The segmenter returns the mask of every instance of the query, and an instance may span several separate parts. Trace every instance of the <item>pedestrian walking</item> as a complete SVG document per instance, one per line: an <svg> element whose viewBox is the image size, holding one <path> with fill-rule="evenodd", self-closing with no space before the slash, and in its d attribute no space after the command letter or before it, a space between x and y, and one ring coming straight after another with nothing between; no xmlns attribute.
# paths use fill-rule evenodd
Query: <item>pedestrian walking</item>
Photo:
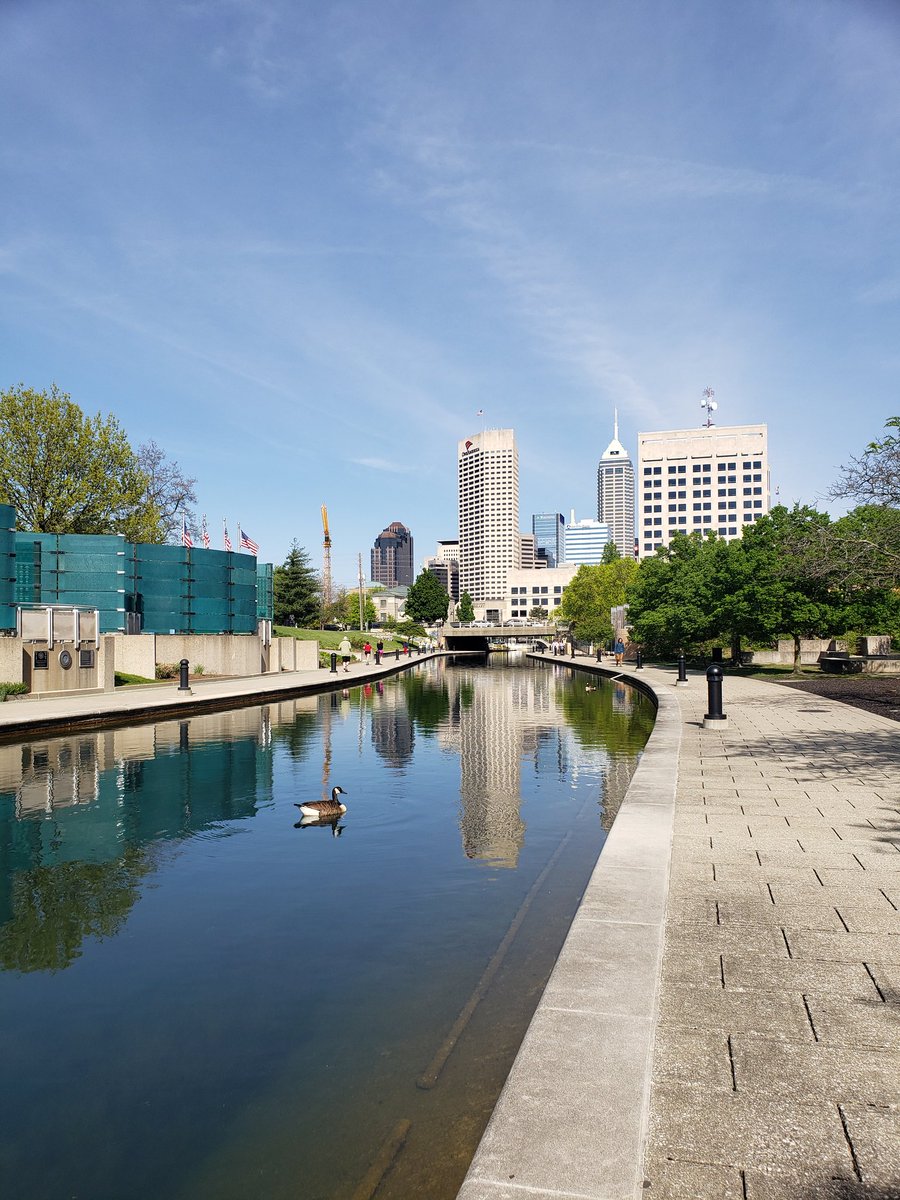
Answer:
<svg viewBox="0 0 900 1200"><path fill-rule="evenodd" d="M346 674L349 670L349 664L351 660L351 643L345 634L339 645L339 652L342 656L343 668Z"/></svg>
<svg viewBox="0 0 900 1200"><path fill-rule="evenodd" d="M370 660L370 656L372 652L372 647L369 641L367 640L364 645L363 650L365 658L365 662L368 664Z"/></svg>
<svg viewBox="0 0 900 1200"><path fill-rule="evenodd" d="M625 647L621 639L617 638L614 645L615 665L620 665L622 664Z"/></svg>

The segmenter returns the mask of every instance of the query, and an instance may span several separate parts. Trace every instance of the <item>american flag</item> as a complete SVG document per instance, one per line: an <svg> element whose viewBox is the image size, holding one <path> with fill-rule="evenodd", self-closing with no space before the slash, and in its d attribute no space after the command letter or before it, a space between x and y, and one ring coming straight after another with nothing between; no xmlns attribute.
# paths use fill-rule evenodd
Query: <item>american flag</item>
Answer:
<svg viewBox="0 0 900 1200"><path fill-rule="evenodd" d="M227 529L227 524L223 518L224 544L224 549L229 552L233 551L233 547Z"/></svg>
<svg viewBox="0 0 900 1200"><path fill-rule="evenodd" d="M192 548L193 544L190 532L187 527L185 518L183 515L182 530L182 545L187 548Z"/></svg>
<svg viewBox="0 0 900 1200"><path fill-rule="evenodd" d="M240 547L248 550L254 555L258 555L259 547L257 543L244 531L240 529Z"/></svg>
<svg viewBox="0 0 900 1200"><path fill-rule="evenodd" d="M209 549L210 545L210 539L208 531L206 515L204 513L202 520L202 538L203 544L206 549Z"/></svg>

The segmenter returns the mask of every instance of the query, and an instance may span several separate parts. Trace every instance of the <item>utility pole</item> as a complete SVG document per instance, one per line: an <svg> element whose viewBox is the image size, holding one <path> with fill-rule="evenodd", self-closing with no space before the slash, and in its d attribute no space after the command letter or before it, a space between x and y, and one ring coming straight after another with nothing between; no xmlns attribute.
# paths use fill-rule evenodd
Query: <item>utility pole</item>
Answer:
<svg viewBox="0 0 900 1200"><path fill-rule="evenodd" d="M365 628L365 596L361 552L358 555L358 583L359 605L359 624L360 632L364 632Z"/></svg>

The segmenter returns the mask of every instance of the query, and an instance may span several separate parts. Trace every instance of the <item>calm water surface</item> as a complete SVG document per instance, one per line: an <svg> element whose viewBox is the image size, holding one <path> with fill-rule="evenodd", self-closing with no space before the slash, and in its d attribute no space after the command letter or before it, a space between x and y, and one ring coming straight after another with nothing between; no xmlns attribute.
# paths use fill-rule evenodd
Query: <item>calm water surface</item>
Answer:
<svg viewBox="0 0 900 1200"><path fill-rule="evenodd" d="M586 691L587 676L506 656L498 667L432 662L382 684L215 715L0 747L0 1194L7 1200L244 1200L255 1195L278 1200L441 1200L455 1196L653 722L650 702L619 683ZM298 827L294 800L322 798L334 783L344 787L349 811L336 825Z"/></svg>

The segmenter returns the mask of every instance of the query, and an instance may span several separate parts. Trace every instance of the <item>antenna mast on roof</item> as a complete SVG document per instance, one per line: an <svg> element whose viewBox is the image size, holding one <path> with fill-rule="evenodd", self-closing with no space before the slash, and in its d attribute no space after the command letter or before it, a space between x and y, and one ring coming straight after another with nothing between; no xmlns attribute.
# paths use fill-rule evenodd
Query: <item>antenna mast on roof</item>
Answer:
<svg viewBox="0 0 900 1200"><path fill-rule="evenodd" d="M712 417L712 413L716 411L718 406L713 398L715 393L712 387L707 387L703 393L703 398L700 402L700 406L706 410L707 416L705 427L710 428L713 424Z"/></svg>

